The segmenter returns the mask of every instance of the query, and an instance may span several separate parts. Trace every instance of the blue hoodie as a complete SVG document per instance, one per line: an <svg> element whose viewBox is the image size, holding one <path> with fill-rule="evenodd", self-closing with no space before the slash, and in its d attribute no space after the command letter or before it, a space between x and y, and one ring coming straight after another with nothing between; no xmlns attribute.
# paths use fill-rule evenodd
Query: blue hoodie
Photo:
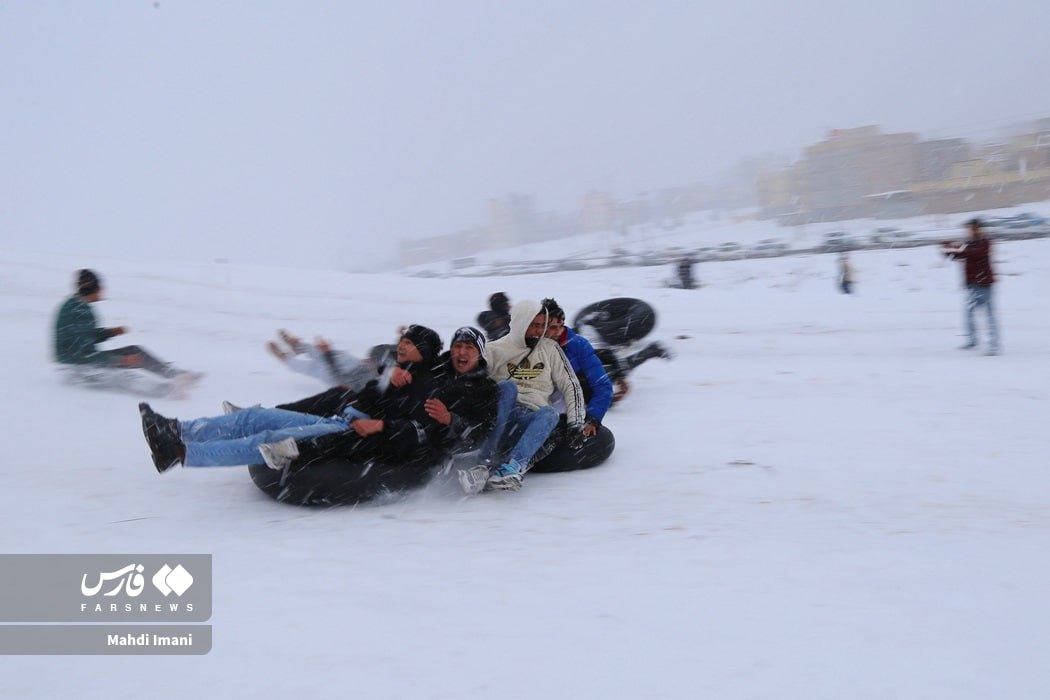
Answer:
<svg viewBox="0 0 1050 700"><path fill-rule="evenodd" d="M612 402L613 385L591 343L584 337L575 333L572 329L567 327L559 343L562 347L574 371L578 374L582 374L589 386L591 395L586 407L587 418L601 423Z"/></svg>

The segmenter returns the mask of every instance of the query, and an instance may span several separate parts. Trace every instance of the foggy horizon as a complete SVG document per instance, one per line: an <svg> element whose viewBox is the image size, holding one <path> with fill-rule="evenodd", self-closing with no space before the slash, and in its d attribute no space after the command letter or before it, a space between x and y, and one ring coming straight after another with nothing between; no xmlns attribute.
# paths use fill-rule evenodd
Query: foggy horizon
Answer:
<svg viewBox="0 0 1050 700"><path fill-rule="evenodd" d="M576 2L499 7L480 2L370 6L276 4L261 6L147 0L100 6L39 2L0 6L0 56L9 68L0 79L8 104L0 119L0 226L7 244L27 248L344 268L388 261L397 241L446 234L483 223L485 201L515 193L533 196L538 210L568 213L593 189L623 197L711 180L747 159L771 154L792 160L831 129L878 124L886 132L914 131L924 138L977 137L1050 114L1040 79L1050 7L1034 2L1006 2L994 7L947 6L930 1L833 8L807 0L786 6L764 1L705 8L686 3Z"/></svg>

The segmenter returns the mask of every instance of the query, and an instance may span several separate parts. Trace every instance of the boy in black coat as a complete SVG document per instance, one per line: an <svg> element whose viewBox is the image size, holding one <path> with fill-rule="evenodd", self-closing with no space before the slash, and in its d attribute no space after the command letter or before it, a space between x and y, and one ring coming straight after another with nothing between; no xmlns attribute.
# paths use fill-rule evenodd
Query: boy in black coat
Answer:
<svg viewBox="0 0 1050 700"><path fill-rule="evenodd" d="M325 408L349 406L367 416L352 420L348 431L299 441L287 440L259 448L268 465L276 469L297 469L332 460L366 462L371 460L399 464L415 461L433 462L450 449L469 449L486 437L494 423L498 392L495 382L489 378L481 355L485 341L479 330L467 327L457 329L449 352L435 359L442 344L436 333L420 326L410 326L398 344L398 364L385 390L379 381L370 382L359 394L330 392L285 407L302 410L308 401L313 412L328 404Z"/></svg>

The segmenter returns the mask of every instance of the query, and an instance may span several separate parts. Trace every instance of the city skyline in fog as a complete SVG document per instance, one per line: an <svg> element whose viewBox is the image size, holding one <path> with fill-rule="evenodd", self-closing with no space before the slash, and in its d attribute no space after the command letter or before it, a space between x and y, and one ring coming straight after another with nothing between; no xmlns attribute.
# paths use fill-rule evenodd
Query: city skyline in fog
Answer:
<svg viewBox="0 0 1050 700"><path fill-rule="evenodd" d="M514 192L533 196L538 211L570 211L590 189L625 197L710 180L734 168L741 159L775 155L788 160L832 129L877 124L887 131L914 131L926 138L989 136L1020 122L1050 116L1050 103L1040 82L1050 7L1032 1L969 8L930 1L833 8L808 0L785 5L756 1L706 8L690 2L539 2L506 7L481 2L352 4L223 4L167 1L97 5L39 2L0 6L0 57L9 68L0 78L8 107L0 115L0 221L4 240L21 247L347 267L390 258L397 240L440 235L484 222L484 201Z"/></svg>

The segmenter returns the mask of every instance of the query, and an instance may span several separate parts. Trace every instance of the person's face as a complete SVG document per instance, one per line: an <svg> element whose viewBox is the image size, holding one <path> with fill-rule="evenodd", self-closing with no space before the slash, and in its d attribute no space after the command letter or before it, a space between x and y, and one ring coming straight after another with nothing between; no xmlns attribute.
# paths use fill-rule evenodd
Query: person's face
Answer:
<svg viewBox="0 0 1050 700"><path fill-rule="evenodd" d="M564 319L560 319L552 316L549 321L548 328L546 332L546 337L556 341L560 340L563 331L565 327Z"/></svg>
<svg viewBox="0 0 1050 700"><path fill-rule="evenodd" d="M542 312L536 315L526 330L525 337L526 340L537 340L544 335L545 329L547 325L547 317L546 313Z"/></svg>
<svg viewBox="0 0 1050 700"><path fill-rule="evenodd" d="M971 239L977 239L980 237L981 233L980 225L976 224L970 224L970 235Z"/></svg>
<svg viewBox="0 0 1050 700"><path fill-rule="evenodd" d="M396 352L398 364L403 364L407 362L421 362L423 358L416 345L406 337L402 337L398 343Z"/></svg>
<svg viewBox="0 0 1050 700"><path fill-rule="evenodd" d="M450 350L450 356L453 368L459 374L467 373L473 371L478 367L480 359L480 353L477 347L472 343L468 341L457 341L452 344Z"/></svg>

